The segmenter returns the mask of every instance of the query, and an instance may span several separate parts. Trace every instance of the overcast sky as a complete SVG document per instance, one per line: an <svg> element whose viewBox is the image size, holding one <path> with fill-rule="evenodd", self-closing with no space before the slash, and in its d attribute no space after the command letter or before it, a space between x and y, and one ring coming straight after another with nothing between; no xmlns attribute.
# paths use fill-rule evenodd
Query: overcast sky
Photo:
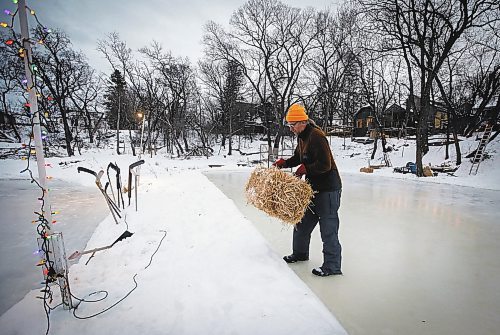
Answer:
<svg viewBox="0 0 500 335"><path fill-rule="evenodd" d="M97 40L106 38L106 35L114 31L118 32L120 36L134 51L141 47L148 45L154 40L159 41L166 50L170 50L174 56L188 56L192 62L196 62L202 55L201 39L203 26L207 21L211 20L227 26L232 13L246 2L245 0L112 0L26 0L28 6L35 10L40 21L49 28L59 28L69 35L75 50L82 50L87 56L91 66L101 71L110 72L104 57L96 51ZM284 0L283 2L291 6L300 7L311 6L323 10L339 0ZM11 0L0 0L3 9L16 9Z"/></svg>

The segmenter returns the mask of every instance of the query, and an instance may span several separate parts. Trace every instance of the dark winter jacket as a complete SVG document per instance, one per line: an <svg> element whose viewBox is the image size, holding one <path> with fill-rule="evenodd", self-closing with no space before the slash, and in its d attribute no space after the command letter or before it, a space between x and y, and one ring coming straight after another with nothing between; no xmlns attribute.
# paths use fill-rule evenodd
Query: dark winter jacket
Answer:
<svg viewBox="0 0 500 335"><path fill-rule="evenodd" d="M321 130L308 123L304 130L298 136L298 143L293 156L286 160L286 167L294 167L303 163L306 168L306 178L309 182L315 191L327 191L340 190L342 187L340 176L329 145L325 135Z"/></svg>

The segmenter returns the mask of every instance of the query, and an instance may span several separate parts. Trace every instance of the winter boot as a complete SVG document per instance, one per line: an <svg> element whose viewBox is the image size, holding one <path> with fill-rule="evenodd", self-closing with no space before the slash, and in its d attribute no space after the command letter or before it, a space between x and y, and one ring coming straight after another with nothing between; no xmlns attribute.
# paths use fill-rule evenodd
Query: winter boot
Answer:
<svg viewBox="0 0 500 335"><path fill-rule="evenodd" d="M309 259L308 255L304 254L292 254L290 255L284 256L283 259L288 263L294 263L300 261L305 261L309 260Z"/></svg>

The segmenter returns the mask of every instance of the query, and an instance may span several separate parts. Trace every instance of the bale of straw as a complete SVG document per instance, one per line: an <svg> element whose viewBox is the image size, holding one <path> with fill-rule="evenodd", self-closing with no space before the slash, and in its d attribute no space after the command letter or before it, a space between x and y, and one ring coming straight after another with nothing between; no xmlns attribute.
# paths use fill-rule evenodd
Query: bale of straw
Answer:
<svg viewBox="0 0 500 335"><path fill-rule="evenodd" d="M271 216L277 218L285 223L293 225L297 224L303 216L313 196L313 191L309 183L279 169L274 167L269 168L261 167L257 167L250 176L245 187L245 193L247 198L247 202Z"/></svg>
<svg viewBox="0 0 500 335"><path fill-rule="evenodd" d="M360 172L369 173L373 173L374 171L375 170L371 167L362 167L361 169L360 167Z"/></svg>

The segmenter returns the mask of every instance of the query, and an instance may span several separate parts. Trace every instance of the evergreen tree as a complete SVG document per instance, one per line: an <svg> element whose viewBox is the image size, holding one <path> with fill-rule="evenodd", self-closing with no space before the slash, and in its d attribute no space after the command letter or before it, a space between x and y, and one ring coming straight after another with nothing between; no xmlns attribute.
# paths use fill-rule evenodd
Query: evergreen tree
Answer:
<svg viewBox="0 0 500 335"><path fill-rule="evenodd" d="M107 121L111 129L135 129L137 125L137 122L134 117L134 112L131 107L130 99L128 93L125 79L120 71L116 69L111 76L106 91L104 104L106 108L107 117Z"/></svg>
<svg viewBox="0 0 500 335"><path fill-rule="evenodd" d="M228 155L232 155L232 143L231 139L233 134L237 131L238 126L242 121L238 119L236 107L236 103L239 97L241 88L243 84L243 75L241 67L235 62L230 60L226 65L226 76L220 103L224 114L224 124L226 133L229 140L229 148Z"/></svg>

